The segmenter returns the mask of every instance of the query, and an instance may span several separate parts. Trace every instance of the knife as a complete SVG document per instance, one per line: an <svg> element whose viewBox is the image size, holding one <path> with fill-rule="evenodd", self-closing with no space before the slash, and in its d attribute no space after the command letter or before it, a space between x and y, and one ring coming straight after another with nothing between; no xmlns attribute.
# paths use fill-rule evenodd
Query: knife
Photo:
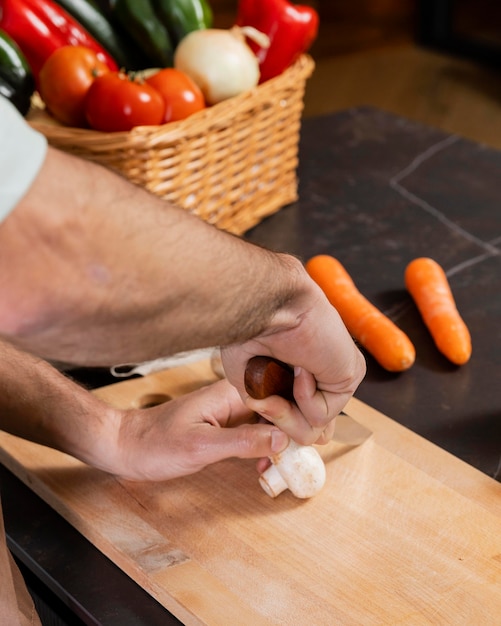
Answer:
<svg viewBox="0 0 501 626"><path fill-rule="evenodd" d="M293 389L294 375L293 369L289 365L271 357L255 356L249 360L246 367L244 381L247 394L256 399L263 399L271 395L278 395L294 403ZM359 446L373 435L372 431L358 422L343 410L336 418L334 434L331 438L337 442L352 446Z"/></svg>

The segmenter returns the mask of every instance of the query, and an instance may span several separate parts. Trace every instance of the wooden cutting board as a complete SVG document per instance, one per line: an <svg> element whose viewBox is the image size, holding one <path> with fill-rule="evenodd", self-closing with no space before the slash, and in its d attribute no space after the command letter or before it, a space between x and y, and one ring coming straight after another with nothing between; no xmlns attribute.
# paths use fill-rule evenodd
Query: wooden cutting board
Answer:
<svg viewBox="0 0 501 626"><path fill-rule="evenodd" d="M214 465L196 475L158 484L129 483L85 466L69 456L1 433L1 460L107 556L184 623L219 626L296 625L341 626L398 625L498 626L501 622L501 485L354 398L346 409L350 415L373 431L373 436L357 448L332 442L320 449L327 466L327 485L317 497L303 502L287 492L272 500L259 486L253 461L231 460ZM113 405L124 407L143 405L181 394L215 379L208 361L104 387L95 393Z"/></svg>

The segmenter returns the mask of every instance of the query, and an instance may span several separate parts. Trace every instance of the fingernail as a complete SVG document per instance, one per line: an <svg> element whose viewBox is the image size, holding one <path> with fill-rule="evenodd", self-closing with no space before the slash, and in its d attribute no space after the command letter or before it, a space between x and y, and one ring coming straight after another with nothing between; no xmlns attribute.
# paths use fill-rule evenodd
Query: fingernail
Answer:
<svg viewBox="0 0 501 626"><path fill-rule="evenodd" d="M302 367L299 366L295 366L294 369L294 377L298 377L300 374L302 370Z"/></svg>
<svg viewBox="0 0 501 626"><path fill-rule="evenodd" d="M288 436L284 432L279 429L273 429L271 432L271 450L275 453L280 452L288 446L289 440Z"/></svg>

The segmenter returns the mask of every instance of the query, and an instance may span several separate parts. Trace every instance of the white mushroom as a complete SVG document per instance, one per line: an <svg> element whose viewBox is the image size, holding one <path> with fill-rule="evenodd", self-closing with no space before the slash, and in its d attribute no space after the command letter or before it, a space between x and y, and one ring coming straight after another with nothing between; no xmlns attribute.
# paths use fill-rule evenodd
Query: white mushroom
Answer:
<svg viewBox="0 0 501 626"><path fill-rule="evenodd" d="M309 498L317 494L324 485L326 477L325 465L317 450L313 447L300 445L291 440L287 448L281 452L270 457L272 464L261 474L259 481L265 492L271 497L275 497L288 488L297 498Z"/></svg>

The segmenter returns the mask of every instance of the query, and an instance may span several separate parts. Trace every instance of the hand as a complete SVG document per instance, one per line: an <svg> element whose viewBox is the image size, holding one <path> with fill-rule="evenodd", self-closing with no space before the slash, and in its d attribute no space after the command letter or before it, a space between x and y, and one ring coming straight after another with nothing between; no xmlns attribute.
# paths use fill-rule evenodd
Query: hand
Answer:
<svg viewBox="0 0 501 626"><path fill-rule="evenodd" d="M123 411L119 413L115 440L105 465L94 458L94 464L126 479L155 481L166 480L194 473L208 465L230 457L247 458L257 458L266 457L282 450L289 444L287 435L271 424L257 423L258 417L245 406L235 388L224 379L187 395L148 409Z"/></svg>
<svg viewBox="0 0 501 626"><path fill-rule="evenodd" d="M292 305L292 311L282 310L275 317L268 331L247 342L222 349L222 361L228 379L236 386L246 406L277 426L297 442L306 445L313 443L325 443L332 438L336 416L344 407L365 375L366 367L363 357L350 336L337 312L329 303L322 292L309 280L307 295ZM274 395L261 400L250 398L244 388L244 373L246 365L250 358L257 355L270 356L294 366L294 403Z"/></svg>

